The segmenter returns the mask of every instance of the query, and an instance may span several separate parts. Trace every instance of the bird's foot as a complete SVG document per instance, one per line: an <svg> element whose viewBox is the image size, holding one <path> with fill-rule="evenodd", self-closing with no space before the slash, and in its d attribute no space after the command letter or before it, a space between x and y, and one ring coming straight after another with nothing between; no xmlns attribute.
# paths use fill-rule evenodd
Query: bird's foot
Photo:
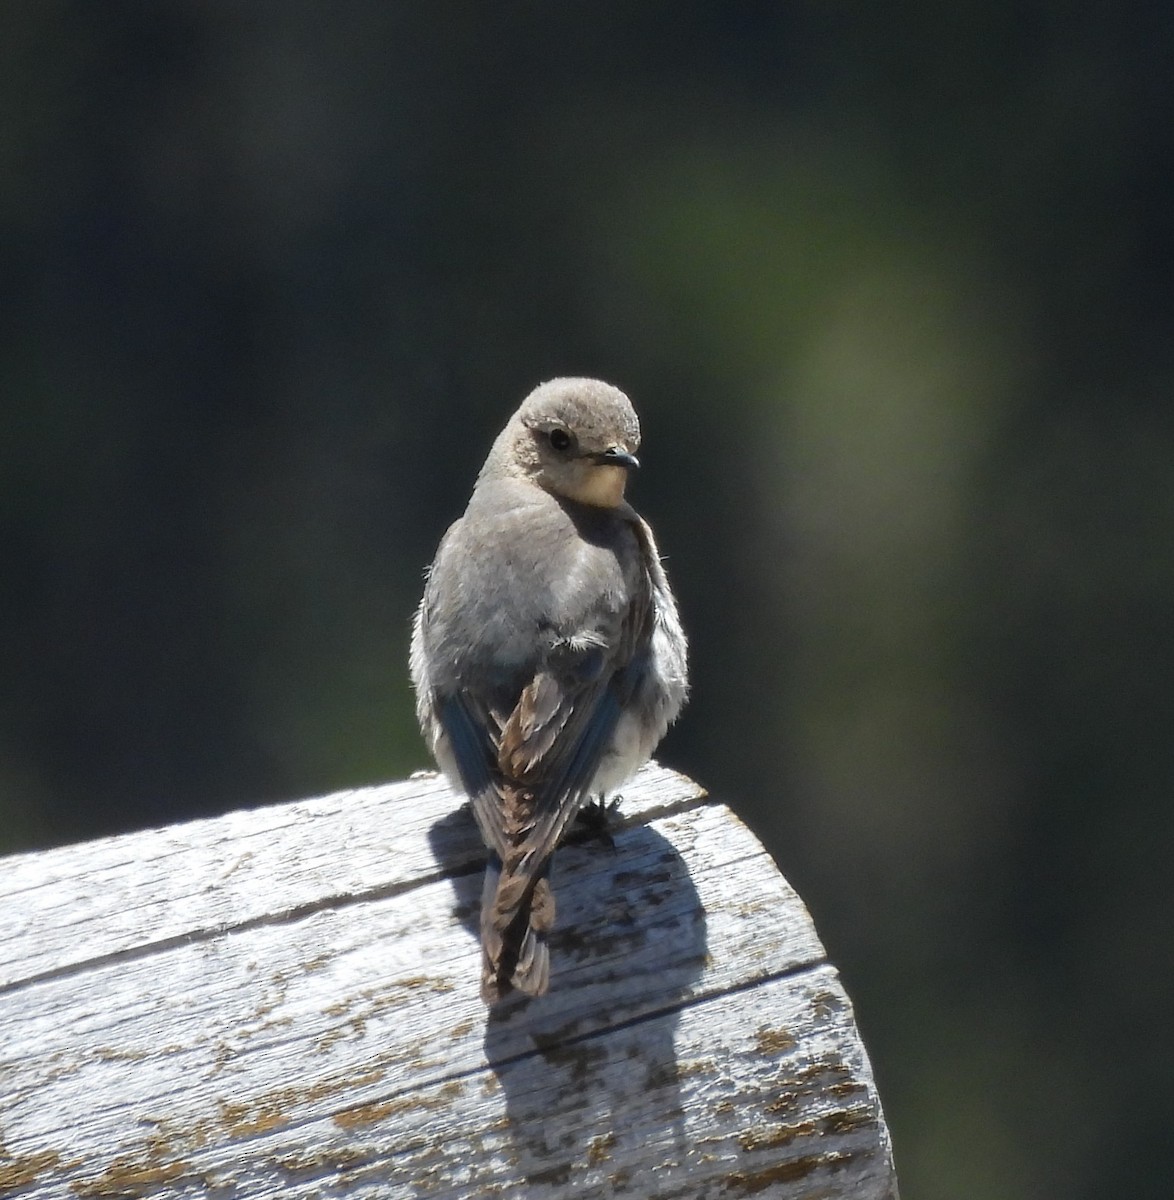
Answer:
<svg viewBox="0 0 1174 1200"><path fill-rule="evenodd" d="M613 832L618 826L618 818L622 796L613 796L609 802L601 795L586 803L579 811L577 820L586 835L586 840L598 840L611 849L615 849Z"/></svg>

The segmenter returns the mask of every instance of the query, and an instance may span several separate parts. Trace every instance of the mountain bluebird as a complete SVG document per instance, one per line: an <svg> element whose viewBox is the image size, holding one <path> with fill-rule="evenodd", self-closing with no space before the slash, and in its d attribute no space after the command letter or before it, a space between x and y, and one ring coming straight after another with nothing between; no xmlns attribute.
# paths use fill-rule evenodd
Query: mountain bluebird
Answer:
<svg viewBox="0 0 1174 1200"><path fill-rule="evenodd" d="M639 422L627 397L614 387L592 379L562 378L542 384L527 397L493 444L463 516L450 527L439 546L414 623L410 664L421 728L437 764L455 787L466 794L490 856L481 900L482 999L490 1005L513 990L542 995L549 984L548 935L556 908L548 877L552 852L588 797L608 795L648 759L686 698L686 641L651 530L623 498L628 474L638 466Z"/></svg>

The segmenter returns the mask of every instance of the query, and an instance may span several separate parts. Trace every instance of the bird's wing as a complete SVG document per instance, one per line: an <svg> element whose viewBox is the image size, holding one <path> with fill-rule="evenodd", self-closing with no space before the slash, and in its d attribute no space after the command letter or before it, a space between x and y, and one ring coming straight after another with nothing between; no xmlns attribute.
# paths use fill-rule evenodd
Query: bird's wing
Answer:
<svg viewBox="0 0 1174 1200"><path fill-rule="evenodd" d="M611 745L620 717L647 667L653 615L650 588L642 577L606 654L602 644L587 635L562 642L545 671L540 671L523 691L515 708L503 725L498 745L498 767L504 777L517 785L522 800L512 806L506 804L505 820L524 875L538 868L553 851L585 800L602 760Z"/></svg>
<svg viewBox="0 0 1174 1200"><path fill-rule="evenodd" d="M436 717L447 736L466 793L469 797L475 818L485 842L503 859L508 849L499 812L500 807L499 786L496 782L497 737L492 717L467 693L459 692L437 699Z"/></svg>
<svg viewBox="0 0 1174 1200"><path fill-rule="evenodd" d="M612 742L622 708L612 679L598 679L580 688L542 672L526 688L502 732L498 755L503 774L514 786L505 789L500 813L513 850L506 864L525 876L532 873L550 856L585 799L602 758Z"/></svg>
<svg viewBox="0 0 1174 1200"><path fill-rule="evenodd" d="M483 839L512 870L520 864L520 853L536 867L551 853L585 798L601 759L610 744L621 710L620 696L612 679L598 677L582 685L565 675L542 670L525 687L513 711L507 715L490 713L469 693L461 692L442 699L437 714L448 736Z"/></svg>
<svg viewBox="0 0 1174 1200"><path fill-rule="evenodd" d="M607 641L592 633L564 638L522 691L511 713L494 713L466 690L441 699L437 714L447 734L484 840L510 869L529 875L551 854L587 796L602 759L611 744L622 712L647 667L652 611L650 588L641 586L624 614L609 651L603 648Z"/></svg>

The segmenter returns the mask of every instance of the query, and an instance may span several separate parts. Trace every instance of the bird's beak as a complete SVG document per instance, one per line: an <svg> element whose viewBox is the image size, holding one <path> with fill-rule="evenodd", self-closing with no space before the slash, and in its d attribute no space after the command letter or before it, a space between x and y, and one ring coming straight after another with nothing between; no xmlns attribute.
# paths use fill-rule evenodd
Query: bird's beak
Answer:
<svg viewBox="0 0 1174 1200"><path fill-rule="evenodd" d="M637 457L617 446L614 446L595 456L595 461L600 465L607 465L620 467L626 470L635 470L639 468L639 461Z"/></svg>

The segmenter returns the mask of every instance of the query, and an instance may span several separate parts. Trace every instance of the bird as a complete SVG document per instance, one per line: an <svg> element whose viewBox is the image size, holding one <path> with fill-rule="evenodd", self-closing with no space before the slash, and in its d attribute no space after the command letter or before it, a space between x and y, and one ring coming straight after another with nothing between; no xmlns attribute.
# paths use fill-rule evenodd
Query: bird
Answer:
<svg viewBox="0 0 1174 1200"><path fill-rule="evenodd" d="M555 378L531 390L494 441L463 513L439 543L413 623L409 661L419 723L430 753L455 790L466 796L489 853L481 900L481 998L488 1007L515 991L531 996L546 994L550 980L549 936L557 908L548 875L555 848L585 805L608 797L648 759L687 699L687 641L652 531L624 497L629 477L639 466L640 425L624 391L594 378Z"/></svg>

